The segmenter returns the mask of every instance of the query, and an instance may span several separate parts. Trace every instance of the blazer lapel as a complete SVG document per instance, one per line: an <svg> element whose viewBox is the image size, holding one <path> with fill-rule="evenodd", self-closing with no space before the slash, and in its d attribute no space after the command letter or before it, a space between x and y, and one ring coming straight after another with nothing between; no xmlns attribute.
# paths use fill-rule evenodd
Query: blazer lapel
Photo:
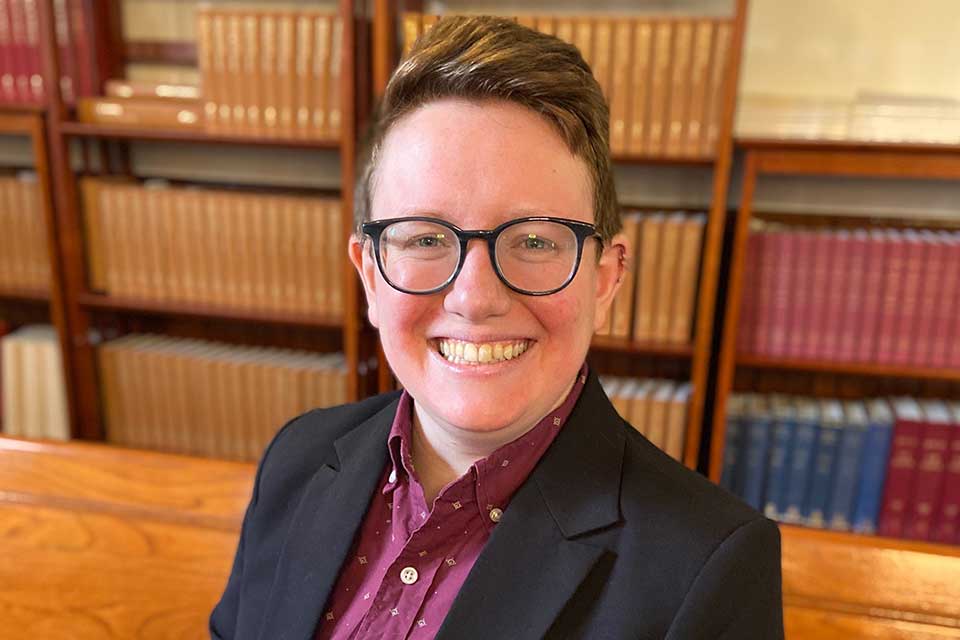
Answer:
<svg viewBox="0 0 960 640"><path fill-rule="evenodd" d="M334 442L336 456L330 456L330 463L321 466L306 488L290 527L279 561L267 609L267 616L258 636L264 640L306 640L313 637L318 620L344 560L367 510L369 502L387 460L386 439L398 406L396 399L369 419Z"/></svg>
<svg viewBox="0 0 960 640"><path fill-rule="evenodd" d="M591 543L590 532L609 527L619 522L619 491L625 438L622 423L592 372L573 413L530 477L516 493L460 591L437 636L439 640L479 640L489 638L510 638L516 640L543 638L560 612L603 554L604 546Z"/></svg>

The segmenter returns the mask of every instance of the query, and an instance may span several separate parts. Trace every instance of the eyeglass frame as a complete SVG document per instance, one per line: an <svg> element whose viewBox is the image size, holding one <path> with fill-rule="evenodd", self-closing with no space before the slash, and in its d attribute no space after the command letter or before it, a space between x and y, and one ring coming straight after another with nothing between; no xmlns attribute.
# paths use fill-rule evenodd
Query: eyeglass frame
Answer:
<svg viewBox="0 0 960 640"><path fill-rule="evenodd" d="M505 222L490 230L465 230L448 221L428 216L410 216L412 217L390 218L361 223L361 232L373 241L373 249L378 268L385 281L396 290L411 295L431 295L443 290L456 280L465 262L469 241L473 239L486 240L489 258L494 271L502 283L511 290L522 295L537 296L551 295L564 289L572 282L579 270L584 245L587 239L596 237L602 248L603 242L602 235L597 232L595 225L572 219L547 216L530 216L513 219ZM561 285L553 289L541 292L525 290L511 284L503 274L496 260L496 243L501 233L509 227L526 222L549 222L561 224L573 231L577 240L577 254L571 273ZM380 251L380 239L383 232L389 225L401 222L428 222L438 224L451 230L458 239L460 251L456 268L448 279L433 289L422 291L412 291L396 285L386 274Z"/></svg>

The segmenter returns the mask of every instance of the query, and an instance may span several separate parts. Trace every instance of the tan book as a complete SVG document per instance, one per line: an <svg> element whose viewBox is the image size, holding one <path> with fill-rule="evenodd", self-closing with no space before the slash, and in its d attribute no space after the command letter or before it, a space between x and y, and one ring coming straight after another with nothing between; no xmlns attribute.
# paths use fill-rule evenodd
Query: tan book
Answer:
<svg viewBox="0 0 960 640"><path fill-rule="evenodd" d="M229 303L230 295L228 288L228 283L233 274L227 271L230 269L229 255L232 251L227 236L228 230L224 227L230 223L226 212L228 205L225 201L227 194L218 190L211 190L204 193L204 205L206 222L204 240L208 258L204 267L208 283L209 298L207 302L214 305L225 305Z"/></svg>
<svg viewBox="0 0 960 640"><path fill-rule="evenodd" d="M694 314L703 236L706 220L703 214L689 216L683 221L680 234L678 257L673 292L673 305L670 315L670 324L667 338L670 342L687 343L691 340L691 332Z"/></svg>
<svg viewBox="0 0 960 640"><path fill-rule="evenodd" d="M633 411L634 407L632 400L637 387L640 385L640 380L633 378L624 378L618 390L618 396L622 398L623 412L619 415L633 427L634 419Z"/></svg>
<svg viewBox="0 0 960 640"><path fill-rule="evenodd" d="M654 338L655 304L657 299L658 273L660 262L661 235L664 224L664 216L659 214L645 216L641 222L636 296L636 306L634 314L633 339L637 341L648 341Z"/></svg>
<svg viewBox="0 0 960 640"><path fill-rule="evenodd" d="M226 53L225 95L230 111L230 131L237 134L245 134L249 133L246 121L244 82L242 60L243 39L242 34L242 16L237 9L225 9Z"/></svg>
<svg viewBox="0 0 960 640"><path fill-rule="evenodd" d="M251 203L248 213L248 222L250 226L250 272L252 295L252 306L257 309L272 309L269 289L269 274L267 270L266 256L267 250L265 244L267 239L266 234L267 223L265 202L268 197L262 193L251 197Z"/></svg>
<svg viewBox="0 0 960 640"><path fill-rule="evenodd" d="M210 96L206 91L201 95L200 87L195 85L134 81L119 79L108 79L104 85L104 93L105 97L123 98L168 99L166 98L193 100L204 99L209 100ZM201 77L205 80L210 72L209 65L209 44L198 44L198 62L200 66ZM210 36L204 30L210 26L209 16L201 14L198 30L198 38ZM206 101L203 106L206 112Z"/></svg>
<svg viewBox="0 0 960 640"><path fill-rule="evenodd" d="M82 122L121 126L135 126L177 129L197 129L203 125L203 107L200 100L192 100L165 98L113 98L79 97L77 107L77 118Z"/></svg>
<svg viewBox="0 0 960 640"><path fill-rule="evenodd" d="M329 271L330 253L333 241L328 235L327 211L323 199L301 199L295 204L299 209L297 220L302 227L303 238L297 251L298 259L298 269L297 284L301 309L311 312L328 313L332 303L332 292L333 286L332 277Z"/></svg>
<svg viewBox="0 0 960 640"><path fill-rule="evenodd" d="M619 378L609 378L604 385L604 390L620 417L626 420L628 419L629 405L628 397L623 394L622 391L626 383L625 379Z"/></svg>
<svg viewBox="0 0 960 640"><path fill-rule="evenodd" d="M256 195L245 193L235 193L230 195L229 222L231 227L230 258L233 269L233 278L235 283L234 296L231 305L249 309L255 305L253 286L254 277L252 267L254 237L252 226L252 210L255 206Z"/></svg>
<svg viewBox="0 0 960 640"><path fill-rule="evenodd" d="M10 230L6 233L0 234L0 287L12 287L14 282L13 271L13 248L15 243L14 224L13 214L16 209L11 203L11 186L12 182L7 176L0 176L0 228Z"/></svg>
<svg viewBox="0 0 960 640"><path fill-rule="evenodd" d="M653 50L653 23L646 20L637 20L634 25L633 52L631 63L629 121L627 141L627 152L632 155L642 155L646 147L646 139L648 131L649 104L650 98L650 84Z"/></svg>
<svg viewBox="0 0 960 640"><path fill-rule="evenodd" d="M560 15L556 17L554 21L554 33L556 37L565 42L572 44L574 44L575 21L573 17Z"/></svg>
<svg viewBox="0 0 960 640"><path fill-rule="evenodd" d="M521 15L516 18L517 23L530 29L537 30L538 28L537 24L538 20L537 16L531 15Z"/></svg>
<svg viewBox="0 0 960 640"><path fill-rule="evenodd" d="M691 83L691 66L694 24L689 20L679 20L674 24L673 57L671 73L671 86L667 119L666 141L664 147L665 154L669 156L678 156L683 153L689 115Z"/></svg>
<svg viewBox="0 0 960 640"><path fill-rule="evenodd" d="M19 337L22 341L20 355L20 369L18 373L21 380L20 387L22 395L22 410L21 435L27 438L36 439L45 438L46 404L46 386L49 373L46 360L43 356L43 343L47 332L53 329L45 325L28 326L19 332Z"/></svg>
<svg viewBox="0 0 960 640"><path fill-rule="evenodd" d="M556 29L556 22L554 17L547 15L540 15L535 17L531 17L530 20L534 24L525 24L522 18L518 18L518 21L547 35L555 35Z"/></svg>
<svg viewBox="0 0 960 640"><path fill-rule="evenodd" d="M334 16L330 15L317 15L314 21L314 35L315 41L313 57L311 62L312 76L311 133L318 138L325 138L329 136L329 107L330 87L329 72L330 50Z"/></svg>
<svg viewBox="0 0 960 640"><path fill-rule="evenodd" d="M649 420L650 400L651 392L655 386L654 380L644 379L633 389L630 401L631 423L635 429L646 437L649 432Z"/></svg>
<svg viewBox="0 0 960 640"><path fill-rule="evenodd" d="M647 437L653 444L663 450L666 445L666 434L668 415L668 409L672 396L675 391L675 382L663 380L657 382L655 387L650 391Z"/></svg>
<svg viewBox="0 0 960 640"><path fill-rule="evenodd" d="M96 357L99 374L99 386L104 426L107 441L123 445L126 438L120 419L122 402L119 396L117 361L117 348L113 342L106 342L96 347Z"/></svg>
<svg viewBox="0 0 960 640"><path fill-rule="evenodd" d="M329 128L327 138L338 140L341 134L342 118L342 106L341 102L342 86L343 32L343 23L339 17L334 17L332 24L330 52L330 66L328 75L329 81L328 103L329 113Z"/></svg>
<svg viewBox="0 0 960 640"><path fill-rule="evenodd" d="M667 412L664 451L675 459L682 462L683 458L686 429L687 410L692 389L692 384L686 383L677 386L671 398Z"/></svg>
<svg viewBox="0 0 960 640"><path fill-rule="evenodd" d="M421 33L421 21L422 15L417 12L405 12L403 15L403 49L402 54L405 59L408 56L414 44Z"/></svg>
<svg viewBox="0 0 960 640"><path fill-rule="evenodd" d="M144 292L145 296L153 300L169 300L168 281L171 267L169 256L171 249L169 239L169 219L162 207L162 194L169 191L169 187L164 183L147 182L137 191L137 200L144 225L142 231L142 244L147 273L148 289Z"/></svg>
<svg viewBox="0 0 960 640"><path fill-rule="evenodd" d="M180 204L183 209L186 259L187 265L184 272L186 300L193 302L210 302L210 281L208 265L210 256L205 238L205 231L207 220L205 203L206 193L200 189L192 188L180 192Z"/></svg>
<svg viewBox="0 0 960 640"><path fill-rule="evenodd" d="M71 438L64 375L64 370L60 346L56 333L51 331L50 337L43 342L43 354L47 376L45 382L46 389L44 407L46 415L44 421L45 437L63 442Z"/></svg>
<svg viewBox="0 0 960 640"><path fill-rule="evenodd" d="M295 55L295 72L297 84L295 119L296 137L301 138L309 138L314 136L312 124L312 113L314 102L313 92L315 88L313 69L314 49L316 45L316 38L314 32L317 15L312 12L301 12L296 17L297 41Z"/></svg>
<svg viewBox="0 0 960 640"><path fill-rule="evenodd" d="M323 245L323 235L315 233L320 223L311 202L307 198L289 197L285 204L290 210L289 219L290 227L288 231L291 235L291 264L293 277L289 284L292 285L291 300L294 309L301 312L312 312L318 310L313 300L321 293L310 288L314 272L324 274L324 280L328 277L320 263ZM323 286L323 280L319 280L318 285Z"/></svg>
<svg viewBox="0 0 960 640"><path fill-rule="evenodd" d="M702 154L711 157L717 153L717 146L724 108L723 102L727 68L729 63L730 49L732 33L732 24L727 21L720 21L717 25L714 53L711 63L710 82L707 103L707 115L704 121L705 131L703 138Z"/></svg>
<svg viewBox="0 0 960 640"><path fill-rule="evenodd" d="M704 119L706 115L707 98L710 76L710 64L714 33L714 20L700 20L696 22L694 35L693 54L691 65L689 114L687 118L687 125L682 154L689 156L698 156L701 152Z"/></svg>
<svg viewBox="0 0 960 640"><path fill-rule="evenodd" d="M298 220L300 215L295 198L276 196L270 201L276 204L277 210L275 214L278 221L280 241L280 247L278 281L282 284L281 301L282 308L289 311L302 310L301 301L298 295L300 288L300 266L306 253L306 239L296 236L300 227Z"/></svg>
<svg viewBox="0 0 960 640"><path fill-rule="evenodd" d="M151 243L153 239L150 235L144 199L144 188L140 185L130 185L121 188L120 212L127 220L126 230L128 234L126 250L130 289L125 295L141 299L150 297L153 291Z"/></svg>
<svg viewBox="0 0 960 640"><path fill-rule="evenodd" d="M238 458L237 450L239 445L233 426L233 408L230 404L230 398L228 392L233 369L231 361L227 357L227 348L224 346L212 355L214 375L210 380L210 409L213 432L211 437L213 441L213 456L234 460Z"/></svg>
<svg viewBox="0 0 960 640"><path fill-rule="evenodd" d="M614 41L613 34L614 22L608 18L598 18L594 20L593 72L608 103L611 97L611 71Z"/></svg>
<svg viewBox="0 0 960 640"><path fill-rule="evenodd" d="M610 149L612 154L624 154L627 149L627 124L629 120L629 113L631 89L630 78L633 48L633 21L622 19L616 21L614 27L609 100L610 116Z"/></svg>
<svg viewBox="0 0 960 640"><path fill-rule="evenodd" d="M344 308L343 291L346 244L342 231L341 216L342 201L335 199L326 199L323 204L324 218L327 224L327 236L332 242L327 253L328 268L327 272L330 274L329 311L337 317L342 316Z"/></svg>
<svg viewBox="0 0 960 640"><path fill-rule="evenodd" d="M625 259L625 270L620 289L617 294L614 305L611 335L616 338L629 339L633 323L633 312L635 305L637 274L637 265L634 257L639 249L640 231L642 216L635 212L624 215L623 220L623 232L627 237L630 254Z"/></svg>
<svg viewBox="0 0 960 640"><path fill-rule="evenodd" d="M588 17L578 17L574 19L573 44L577 47L584 59L593 71L594 64L594 27L592 19Z"/></svg>
<svg viewBox="0 0 960 640"><path fill-rule="evenodd" d="M189 242L187 236L187 230L189 223L183 201L185 190L180 188L175 189L171 188L159 194L160 200L160 211L166 222L168 230L167 239L167 264L165 268L167 276L167 292L170 299L176 301L184 301L188 299L188 286L193 287L193 277L192 270L194 266L191 262L192 256L189 251Z"/></svg>
<svg viewBox="0 0 960 640"><path fill-rule="evenodd" d="M245 11L241 14L242 22L242 39L243 45L241 55L242 78L241 83L243 94L244 114L244 122L246 127L252 134L263 134L262 116L264 96L267 91L263 81L260 46L261 48L260 16L255 12Z"/></svg>
<svg viewBox="0 0 960 640"><path fill-rule="evenodd" d="M666 20L655 23L651 74L648 131L644 151L644 155L659 156L664 152L665 130L668 126L668 109L670 94L670 82L671 78L674 22Z"/></svg>
<svg viewBox="0 0 960 640"><path fill-rule="evenodd" d="M88 260L88 287L93 291L106 291L106 277L104 257L102 212L100 206L100 179L89 177L82 177L79 181L83 211L83 219L85 235L86 253Z"/></svg>
<svg viewBox="0 0 960 640"><path fill-rule="evenodd" d="M233 128L233 119L232 98L230 93L234 84L229 80L230 72L227 53L230 46L227 25L227 16L224 12L211 9L205 10L210 17L211 53L211 87L217 109L216 118L207 122L215 132L230 132Z"/></svg>
<svg viewBox="0 0 960 640"><path fill-rule="evenodd" d="M40 196L36 175L31 172L20 174L17 179L17 189L23 227L18 241L22 244L23 266L23 285L29 288L45 290L49 289L50 283L44 222L40 208Z"/></svg>
<svg viewBox="0 0 960 640"><path fill-rule="evenodd" d="M279 107L278 100L280 93L279 78L277 74L278 62L278 13L271 11L267 11L260 14L260 76L264 92L261 98L262 112L263 134L268 137L276 137L279 124Z"/></svg>
<svg viewBox="0 0 960 640"><path fill-rule="evenodd" d="M277 102L279 111L277 133L284 138L294 135L295 101L297 80L295 72L296 39L295 16L289 12L279 12L277 16L277 80L279 91Z"/></svg>
<svg viewBox="0 0 960 640"><path fill-rule="evenodd" d="M127 252L125 243L129 237L127 217L122 215L121 184L102 182L100 190L100 210L102 223L101 228L104 232L103 236L104 290L111 295L121 296L133 289L129 284L131 274L126 260Z"/></svg>
<svg viewBox="0 0 960 640"><path fill-rule="evenodd" d="M659 260L657 267L657 295L654 304L654 331L653 338L658 341L667 341L670 336L671 317L674 304L677 265L680 248L680 242L681 232L686 215L682 213L676 213L667 217L664 222L660 242Z"/></svg>
<svg viewBox="0 0 960 640"><path fill-rule="evenodd" d="M279 208L277 197L271 194L266 194L263 198L259 208L263 227L261 246L263 265L263 304L265 308L273 310L282 310L282 296L284 284L281 273L281 263L282 241L280 229Z"/></svg>
<svg viewBox="0 0 960 640"><path fill-rule="evenodd" d="M21 352L22 342L15 332L0 338L0 368L0 382L2 382L2 423L4 435L16 437L24 435L23 428L23 417L24 413L22 388L23 382L21 358Z"/></svg>
<svg viewBox="0 0 960 640"><path fill-rule="evenodd" d="M223 266L223 297L220 304L232 307L243 306L245 302L243 285L244 271L245 267L240 247L243 243L241 219L245 204L244 195L236 192L222 191L215 200L218 232L221 238L218 249L218 256Z"/></svg>

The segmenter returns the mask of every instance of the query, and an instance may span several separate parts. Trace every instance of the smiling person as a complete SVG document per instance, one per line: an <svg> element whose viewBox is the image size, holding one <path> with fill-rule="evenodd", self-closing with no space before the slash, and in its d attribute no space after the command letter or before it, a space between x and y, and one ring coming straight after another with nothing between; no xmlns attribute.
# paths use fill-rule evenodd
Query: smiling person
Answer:
<svg viewBox="0 0 960 640"><path fill-rule="evenodd" d="M277 639L488 638L782 638L779 534L775 524L664 454L618 416L585 361L593 332L605 323L630 250L621 231L608 149L608 109L589 68L574 47L502 18L444 18L420 40L387 86L356 197L357 231L348 246L388 361L405 390L301 416L282 428L261 460L229 582L209 621L212 637Z"/></svg>

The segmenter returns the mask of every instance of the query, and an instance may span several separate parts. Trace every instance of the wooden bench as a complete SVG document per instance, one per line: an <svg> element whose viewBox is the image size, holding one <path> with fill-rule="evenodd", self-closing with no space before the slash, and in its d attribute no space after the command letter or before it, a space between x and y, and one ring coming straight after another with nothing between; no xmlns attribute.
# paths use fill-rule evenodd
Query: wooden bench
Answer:
<svg viewBox="0 0 960 640"><path fill-rule="evenodd" d="M0 437L0 638L165 639L207 638L206 619L228 576L243 511L251 491L254 467L250 465L122 449L99 444L75 443L37 443ZM783 550L785 619L788 640L907 640L960 639L960 549L783 526Z"/></svg>

